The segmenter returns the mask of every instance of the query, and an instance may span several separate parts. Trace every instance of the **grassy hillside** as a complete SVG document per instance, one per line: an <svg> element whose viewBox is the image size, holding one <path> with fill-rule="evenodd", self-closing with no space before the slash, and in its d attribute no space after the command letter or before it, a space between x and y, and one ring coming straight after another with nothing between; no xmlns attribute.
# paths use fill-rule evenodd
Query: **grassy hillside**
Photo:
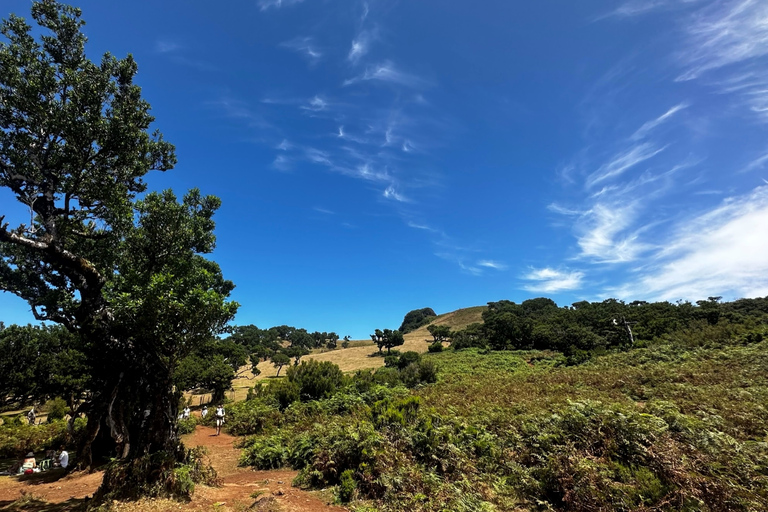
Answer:
<svg viewBox="0 0 768 512"><path fill-rule="evenodd" d="M352 346L343 350L340 344L338 349L330 351L318 352L308 355L303 359L312 359L320 361L329 361L338 365L343 372L352 372L363 369L375 369L384 365L383 358L369 356L378 350L371 340L357 340L352 342ZM429 324L446 325L455 330L461 329L472 323L482 322L482 312L488 307L484 306L477 306L462 309L439 315ZM256 381L276 376L277 371L270 362L262 362L257 366L262 373L256 377L244 369L241 376L233 382L234 393L230 392L227 397L240 400L245 398L248 388L253 386ZM406 351L427 352L428 346L432 340L426 325L416 330L404 336L405 344L397 349L402 352ZM196 395L194 401L195 405L200 401L201 397ZM281 375L285 372L287 368L282 368ZM203 395L202 400L207 400Z"/></svg>
<svg viewBox="0 0 768 512"><path fill-rule="evenodd" d="M705 348L666 344L603 356L580 366L562 368L563 355L551 352L529 351L484 352L474 349L423 355L440 368L439 382L411 391L362 387L359 383L325 401L292 404L284 413L270 409L266 402L254 401L259 421L260 434L246 441L243 461L256 466L288 464L302 470L296 483L311 487L339 486L337 491L356 500L357 511L418 511L615 510L758 511L768 507L768 341L750 344L729 344Z"/></svg>

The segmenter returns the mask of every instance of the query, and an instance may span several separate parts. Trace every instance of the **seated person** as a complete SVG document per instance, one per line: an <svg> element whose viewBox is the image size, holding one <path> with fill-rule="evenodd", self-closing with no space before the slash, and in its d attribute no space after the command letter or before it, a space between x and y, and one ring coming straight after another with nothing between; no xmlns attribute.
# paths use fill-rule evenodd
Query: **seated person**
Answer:
<svg viewBox="0 0 768 512"><path fill-rule="evenodd" d="M37 467L36 459L33 452L29 452L26 456L22 463L19 471L23 473L28 470L32 470Z"/></svg>
<svg viewBox="0 0 768 512"><path fill-rule="evenodd" d="M61 449L58 460L58 464L63 468L65 469L68 467L69 463L69 455L64 446L62 446Z"/></svg>

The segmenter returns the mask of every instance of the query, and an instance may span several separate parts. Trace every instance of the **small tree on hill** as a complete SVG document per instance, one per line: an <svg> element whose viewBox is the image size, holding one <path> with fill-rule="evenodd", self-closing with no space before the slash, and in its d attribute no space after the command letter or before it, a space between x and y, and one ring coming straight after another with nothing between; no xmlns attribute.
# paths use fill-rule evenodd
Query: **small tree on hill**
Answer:
<svg viewBox="0 0 768 512"><path fill-rule="evenodd" d="M383 331L382 342L382 346L386 348L388 353L390 352L391 348L398 346L404 345L404 337L402 333L398 330L393 330L386 329Z"/></svg>
<svg viewBox="0 0 768 512"><path fill-rule="evenodd" d="M434 324L427 327L428 332L433 336L435 342L442 342L447 341L450 336L451 332L450 328L445 325L434 325Z"/></svg>
<svg viewBox="0 0 768 512"><path fill-rule="evenodd" d="M279 352L272 356L271 360L275 368L277 368L277 376L278 376L283 366L290 364L291 358L287 355L281 352Z"/></svg>
<svg viewBox="0 0 768 512"><path fill-rule="evenodd" d="M423 308L421 309L413 310L407 313L399 329L404 335L415 330L429 322L433 318L437 316L433 309L429 308Z"/></svg>

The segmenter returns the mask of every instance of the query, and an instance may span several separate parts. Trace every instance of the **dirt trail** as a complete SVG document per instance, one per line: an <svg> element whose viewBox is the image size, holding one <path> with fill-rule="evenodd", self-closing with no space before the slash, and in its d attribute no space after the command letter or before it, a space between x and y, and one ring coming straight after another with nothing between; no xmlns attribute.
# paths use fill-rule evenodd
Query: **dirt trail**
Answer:
<svg viewBox="0 0 768 512"><path fill-rule="evenodd" d="M311 493L294 488L290 485L297 472L288 470L255 471L237 466L240 450L234 447L236 438L223 433L215 437L215 429L199 425L194 433L183 437L186 446L191 447L200 445L206 447L212 464L222 481L222 486L217 488L198 485L191 502L186 504L156 501L151 505L138 503L134 506L127 504L116 509L132 511L145 509L160 512L180 509L198 511L239 512L247 510L266 512L346 512L345 508L329 505L330 495L325 500L320 497L323 493ZM29 503L11 510L45 512L66 512L75 508L96 491L101 482L102 472L89 474L77 473L65 476L63 471L52 471L23 477L0 476L0 511L11 509L12 503L26 495Z"/></svg>
<svg viewBox="0 0 768 512"><path fill-rule="evenodd" d="M240 450L233 447L236 438L223 433L219 436L215 436L215 430L209 427L198 426L194 433L184 437L185 446L207 446L212 464L224 484L218 488L198 486L190 508L194 510L205 510L217 503L217 510L242 510L255 504L252 510L291 512L346 512L346 509L331 505L314 494L291 487L291 482L298 472L289 470L257 471L237 466ZM250 496L255 492L261 492L257 499ZM195 506L201 505L202 509Z"/></svg>

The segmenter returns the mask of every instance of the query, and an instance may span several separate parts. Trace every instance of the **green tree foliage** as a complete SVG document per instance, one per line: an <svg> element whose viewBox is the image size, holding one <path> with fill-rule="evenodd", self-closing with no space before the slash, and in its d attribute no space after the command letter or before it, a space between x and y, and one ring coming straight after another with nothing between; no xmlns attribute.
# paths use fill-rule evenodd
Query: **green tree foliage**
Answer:
<svg viewBox="0 0 768 512"><path fill-rule="evenodd" d="M197 388L203 388L211 391L213 403L221 402L225 396L225 392L231 388L231 384L241 366L245 365L248 359L246 348L229 340L219 340L212 337L208 342L202 345L182 360L177 369L175 375L176 386L182 390L189 390Z"/></svg>
<svg viewBox="0 0 768 512"><path fill-rule="evenodd" d="M427 327L427 329L431 336L433 336L433 342L441 342L448 341L451 335L451 329L446 325L436 325L432 324Z"/></svg>
<svg viewBox="0 0 768 512"><path fill-rule="evenodd" d="M343 374L338 365L328 361L319 362L314 360L302 362L300 365L289 368L286 375L288 381L295 383L298 387L300 399L304 401L326 398L332 395L337 389L341 387L343 380Z"/></svg>
<svg viewBox="0 0 768 512"><path fill-rule="evenodd" d="M474 324L461 331L451 333L452 347L456 349L487 346L495 350L516 349L556 350L566 355L568 363L576 364L608 350L624 350L632 346L640 346L688 331L700 333L702 323L714 329L718 326L759 325L768 315L768 301L764 299L742 299L729 303L721 303L719 297L711 297L694 304L682 301L678 303L635 301L628 304L615 299L592 303L584 301L560 308L551 299L543 298L530 299L520 304L508 301L492 302L483 314L484 324Z"/></svg>
<svg viewBox="0 0 768 512"><path fill-rule="evenodd" d="M174 371L187 354L222 330L238 306L226 300L234 285L223 279L219 267L201 255L212 252L215 242L213 217L220 200L192 191L180 201L170 192L148 194L138 201L135 196L146 191L144 176L152 170L170 170L176 161L173 147L157 132L148 132L153 119L137 85L132 82L138 68L131 55L121 60L107 53L97 65L86 57L80 10L47 0L32 3L32 17L44 34L36 39L32 27L21 18L11 15L0 28L4 40L0 45L0 182L30 213L29 221L11 227L0 214L0 288L27 300L36 318L60 324L79 338L90 371L89 398L80 408L88 414L88 422L76 459L80 465L90 465L94 455L117 454L128 463L158 452L166 455L152 459L166 469L177 463L178 445L175 427L177 402L174 390Z"/></svg>
<svg viewBox="0 0 768 512"><path fill-rule="evenodd" d="M279 352L271 357L271 361L274 367L277 368L277 376L278 376L283 366L290 364L291 360L289 356L281 352Z"/></svg>
<svg viewBox="0 0 768 512"><path fill-rule="evenodd" d="M42 402L57 397L64 397L72 411L84 399L90 384L90 369L79 338L60 326L13 326L0 330L0 373L3 377L0 381L0 396L4 404Z"/></svg>
<svg viewBox="0 0 768 512"><path fill-rule="evenodd" d="M382 333L382 346L387 349L388 354L391 349L397 346L400 346L404 344L404 337L402 333L398 330L393 330L385 329Z"/></svg>
<svg viewBox="0 0 768 512"><path fill-rule="evenodd" d="M429 308L423 308L421 309L413 310L407 313L399 329L399 331L405 334L409 333L430 322L433 318L437 316L433 309Z"/></svg>

